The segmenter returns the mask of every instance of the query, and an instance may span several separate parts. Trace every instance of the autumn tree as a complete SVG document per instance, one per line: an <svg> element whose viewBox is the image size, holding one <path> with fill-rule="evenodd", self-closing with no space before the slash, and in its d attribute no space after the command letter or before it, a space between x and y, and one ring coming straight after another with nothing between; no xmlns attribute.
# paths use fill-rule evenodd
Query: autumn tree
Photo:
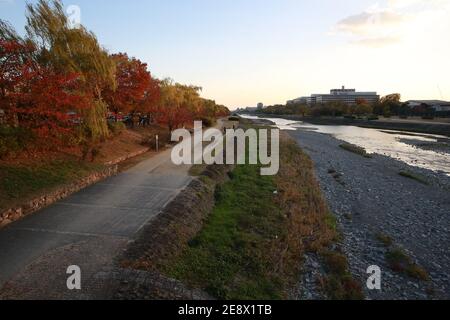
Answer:
<svg viewBox="0 0 450 320"><path fill-rule="evenodd" d="M27 22L26 29L29 39L38 46L38 61L45 66L50 66L57 72L63 74L79 74L81 82L80 86L84 91L85 95L90 97L89 106L83 113L84 124L88 138L95 139L106 137L108 133L105 117L108 108L102 97L103 88L115 89L115 64L110 58L108 53L100 46L94 34L83 27L75 28L70 28L67 17L64 12L61 0L55 0L51 2L39 0L37 4L27 4Z"/></svg>
<svg viewBox="0 0 450 320"><path fill-rule="evenodd" d="M368 102L366 99L360 98L361 99L357 99L356 103L355 112L359 116L371 114L373 112L373 108Z"/></svg>
<svg viewBox="0 0 450 320"><path fill-rule="evenodd" d="M381 98L378 104L374 108L376 113L381 115L382 114L388 117L392 115L393 114L399 114L401 107L401 95L397 93L393 94L390 94L385 96Z"/></svg>
<svg viewBox="0 0 450 320"><path fill-rule="evenodd" d="M41 146L45 145L55 147L74 133L74 124L67 114L72 111L81 112L86 104L85 98L79 91L79 76L75 74L60 74L50 67L40 65L33 60L36 48L30 44L13 40L0 40L0 85L1 89L0 106L10 116L8 124L13 126L17 125L32 131L40 141Z"/></svg>
<svg viewBox="0 0 450 320"><path fill-rule="evenodd" d="M156 79L152 78L151 79L146 88L144 93L144 97L138 110L145 114L152 115L157 111L161 96L160 81Z"/></svg>
<svg viewBox="0 0 450 320"><path fill-rule="evenodd" d="M152 112L159 98L159 86L157 81L153 79L147 68L147 64L143 63L139 60L134 58L129 58L127 54L123 53L119 53L111 56L116 66L116 89L106 88L103 94L108 104L110 110L116 113L133 113L137 112L146 113Z"/></svg>
<svg viewBox="0 0 450 320"><path fill-rule="evenodd" d="M160 81L160 91L161 95L160 100L154 114L156 121L159 123L167 126L170 132L179 127L183 124L190 120L192 115L187 108L183 107L185 97L182 88L179 84L175 84L172 79L165 79Z"/></svg>

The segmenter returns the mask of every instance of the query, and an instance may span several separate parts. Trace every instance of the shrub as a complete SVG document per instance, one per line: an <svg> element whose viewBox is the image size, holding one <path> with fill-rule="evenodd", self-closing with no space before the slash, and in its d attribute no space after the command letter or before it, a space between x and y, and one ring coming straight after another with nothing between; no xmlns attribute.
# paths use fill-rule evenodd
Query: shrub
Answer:
<svg viewBox="0 0 450 320"><path fill-rule="evenodd" d="M411 172L406 171L402 171L398 173L400 174L399 175L406 178L414 180L425 185L429 185L429 182L423 177L419 175L415 174Z"/></svg>
<svg viewBox="0 0 450 320"><path fill-rule="evenodd" d="M124 123L122 122L108 122L108 126L109 130L113 135L117 135L126 130L126 127Z"/></svg>
<svg viewBox="0 0 450 320"><path fill-rule="evenodd" d="M30 130L22 128L18 128L6 126L0 126L0 158L3 158L9 155L25 150L30 143L34 140L34 135Z"/></svg>
<svg viewBox="0 0 450 320"><path fill-rule="evenodd" d="M96 159L101 153L101 147L93 147L91 151L91 160L93 163Z"/></svg>
<svg viewBox="0 0 450 320"><path fill-rule="evenodd" d="M208 117L202 117L197 121L202 121L204 127L209 128L209 127L213 127L216 123L216 119Z"/></svg>
<svg viewBox="0 0 450 320"><path fill-rule="evenodd" d="M378 233L376 236L377 240L381 242L385 247L388 247L392 246L393 243L393 239L388 235L384 233Z"/></svg>
<svg viewBox="0 0 450 320"><path fill-rule="evenodd" d="M351 144L347 143L343 143L345 144L341 144L340 147L341 148L345 150L362 156L366 158L371 158L373 157L369 154L367 152L364 148Z"/></svg>
<svg viewBox="0 0 450 320"><path fill-rule="evenodd" d="M364 299L364 296L361 285L357 281L353 279L349 270L349 266L348 261L345 255L341 253L333 251L325 251L321 253L328 274L322 281L322 286L330 299L335 300L360 300Z"/></svg>
<svg viewBox="0 0 450 320"><path fill-rule="evenodd" d="M416 264L412 260L402 249L398 248L394 248L389 250L386 254L386 259L389 266L392 270L399 273L403 273L412 278L424 281L429 281L429 276L426 270Z"/></svg>

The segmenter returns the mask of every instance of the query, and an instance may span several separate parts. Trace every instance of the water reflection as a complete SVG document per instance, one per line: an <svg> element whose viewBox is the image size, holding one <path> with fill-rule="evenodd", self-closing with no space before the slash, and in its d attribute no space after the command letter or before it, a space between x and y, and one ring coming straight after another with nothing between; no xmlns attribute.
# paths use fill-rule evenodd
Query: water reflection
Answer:
<svg viewBox="0 0 450 320"><path fill-rule="evenodd" d="M414 143L410 144L401 141L437 143L439 139L446 139L448 142L448 137L428 134L423 135L406 132L361 128L353 126L336 126L314 125L296 121L274 118L259 118L271 121L282 130L313 130L322 133L331 135L339 139L364 148L370 153L385 155L404 162L410 165L435 171L440 171L450 175L450 155L430 150L425 150L414 146ZM244 117L251 119L257 119L259 117L248 116Z"/></svg>

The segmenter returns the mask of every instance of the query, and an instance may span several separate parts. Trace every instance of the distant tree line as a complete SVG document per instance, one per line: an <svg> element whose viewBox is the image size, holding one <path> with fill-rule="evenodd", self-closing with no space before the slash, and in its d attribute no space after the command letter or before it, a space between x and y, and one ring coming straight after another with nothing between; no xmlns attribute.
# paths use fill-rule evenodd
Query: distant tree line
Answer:
<svg viewBox="0 0 450 320"><path fill-rule="evenodd" d="M433 117L435 113L431 106L425 105L411 108L407 103L401 102L401 95L396 93L382 97L376 104L370 104L364 99L358 99L355 105L349 105L339 101L320 104L310 106L305 104L297 103L282 105L273 105L261 110L256 111L263 114L284 115L299 115L305 117L318 117L322 116L339 117L345 116L354 117L360 117L364 116L371 118L382 116L386 117L397 116L405 118L412 116L417 116L426 118Z"/></svg>

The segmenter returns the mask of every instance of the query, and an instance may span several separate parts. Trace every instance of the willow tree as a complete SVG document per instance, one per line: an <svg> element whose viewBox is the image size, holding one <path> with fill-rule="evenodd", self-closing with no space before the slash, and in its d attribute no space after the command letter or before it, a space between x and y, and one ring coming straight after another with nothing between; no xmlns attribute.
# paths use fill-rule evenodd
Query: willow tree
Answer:
<svg viewBox="0 0 450 320"><path fill-rule="evenodd" d="M170 133L174 129L178 128L192 119L192 113L185 106L185 93L181 84L174 83L172 79L165 79L160 81L160 98L155 116L157 122L167 126Z"/></svg>
<svg viewBox="0 0 450 320"><path fill-rule="evenodd" d="M200 97L200 93L202 90L202 88L197 86L189 85L176 84L177 87L183 99L183 107L187 109L191 114L196 116L200 114L202 112L201 107L202 109L202 98Z"/></svg>
<svg viewBox="0 0 450 320"><path fill-rule="evenodd" d="M0 40L6 41L10 41L23 42L23 39L19 36L15 30L8 22L1 19L0 20Z"/></svg>
<svg viewBox="0 0 450 320"><path fill-rule="evenodd" d="M82 26L75 28L69 27L69 20L64 11L63 5L60 0L55 0L51 2L44 0L40 0L37 4L27 4L27 24L26 29L28 38L40 48L38 60L45 65L50 65L57 71L63 73L75 73L80 76L85 94L91 97L91 104L83 113L85 133L90 138L94 140L106 137L108 133L106 119L107 106L102 97L102 91L106 88L114 90L116 86L115 77L115 64L110 58L106 50L100 46L95 35Z"/></svg>

